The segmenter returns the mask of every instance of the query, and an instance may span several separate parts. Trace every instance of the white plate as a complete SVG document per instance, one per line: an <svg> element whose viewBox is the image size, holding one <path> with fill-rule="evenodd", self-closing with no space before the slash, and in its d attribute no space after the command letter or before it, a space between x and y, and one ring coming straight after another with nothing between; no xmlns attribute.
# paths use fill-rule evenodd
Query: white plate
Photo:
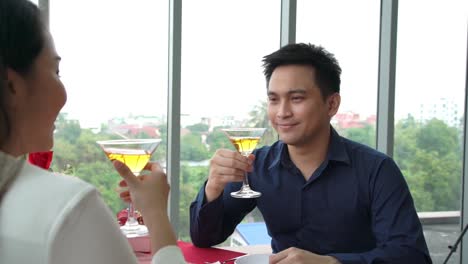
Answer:
<svg viewBox="0 0 468 264"><path fill-rule="evenodd" d="M268 264L269 262L269 256L272 254L249 254L251 255L246 255L237 259L234 263L237 264Z"/></svg>

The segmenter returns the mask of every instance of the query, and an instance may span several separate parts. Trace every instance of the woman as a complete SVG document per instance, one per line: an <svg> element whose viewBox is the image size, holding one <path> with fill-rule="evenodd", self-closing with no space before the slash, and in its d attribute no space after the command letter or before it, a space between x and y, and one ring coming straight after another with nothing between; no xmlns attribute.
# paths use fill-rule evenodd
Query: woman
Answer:
<svg viewBox="0 0 468 264"><path fill-rule="evenodd" d="M112 214L94 187L76 178L52 174L37 167L28 164L20 157L31 152L51 150L53 144L54 121L66 101L66 93L59 76L59 68L60 58L56 52L52 37L41 22L39 9L27 0L0 0L0 263L137 263L136 258L126 239L121 233ZM131 199L144 216L151 238L153 255L153 263L183 263L184 259L176 244L176 240L167 215L167 198L169 190L166 177L157 163L149 163L146 168L152 172L137 179L126 166L115 160L114 165L123 178L130 191Z"/></svg>

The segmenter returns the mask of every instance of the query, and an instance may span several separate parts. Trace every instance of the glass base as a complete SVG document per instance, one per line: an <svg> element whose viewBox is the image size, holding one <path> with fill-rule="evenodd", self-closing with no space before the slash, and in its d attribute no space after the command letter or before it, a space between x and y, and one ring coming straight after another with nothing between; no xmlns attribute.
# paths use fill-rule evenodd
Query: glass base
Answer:
<svg viewBox="0 0 468 264"><path fill-rule="evenodd" d="M120 228L123 234L127 237L136 237L148 235L148 230L146 226L138 224L134 225L124 224L126 225L121 226Z"/></svg>
<svg viewBox="0 0 468 264"><path fill-rule="evenodd" d="M231 192L231 196L235 198L242 198L246 199L251 198L257 198L261 196L261 193L259 192L254 191L248 186L250 185L243 185L241 189L239 191L235 192Z"/></svg>

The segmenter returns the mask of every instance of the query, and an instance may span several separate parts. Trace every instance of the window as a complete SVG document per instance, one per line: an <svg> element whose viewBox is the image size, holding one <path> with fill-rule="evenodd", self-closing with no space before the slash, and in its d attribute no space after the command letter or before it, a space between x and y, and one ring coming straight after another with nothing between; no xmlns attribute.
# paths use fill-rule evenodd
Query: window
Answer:
<svg viewBox="0 0 468 264"><path fill-rule="evenodd" d="M53 170L75 175L97 186L114 213L124 208L114 190L119 177L96 144L96 140L125 137L161 137L163 141L153 158L164 163L166 158L168 57L168 1L142 0L131 4L110 0L92 1L50 0L50 27L61 59L61 74L68 93L68 102L58 118ZM418 1L399 1L396 84L394 157L406 178L423 223L435 213L443 213L450 222L439 225L424 224L426 238L434 263L441 262L448 252L447 244L453 244L459 232L458 220L460 213L464 106L466 73L467 17L468 3L464 1ZM219 128L227 126L269 126L266 116L266 86L261 65L262 57L279 49L281 0L233 1L183 1L182 33L181 146L179 239L189 240L188 208L208 176L208 161L218 148L234 148ZM297 27L296 42L308 42L322 46L335 55L342 68L341 106L332 123L341 135L375 148L379 45L380 1L366 0L349 1L343 0L297 0ZM245 222L263 222L257 210L245 218ZM277 138L268 130L261 143L269 144Z"/></svg>
<svg viewBox="0 0 468 264"><path fill-rule="evenodd" d="M461 191L463 135L463 114L465 93L467 32L467 17L468 3L464 1L423 1L399 1L398 23L395 114L395 132L394 155L408 182L418 212L435 212L422 214L429 218L442 213L452 221L442 220L437 224L423 224L426 238L434 263L442 263L448 253L447 246L455 243L459 228L458 219L461 201ZM452 259L459 257L457 252ZM455 211L455 214L445 211ZM425 223L425 218L420 218Z"/></svg>
<svg viewBox="0 0 468 264"><path fill-rule="evenodd" d="M342 69L341 82L341 105L339 110L332 120L332 124L339 134L375 148L376 114L377 102L379 30L380 8L379 1L366 0L352 1L341 0L323 1L298 0L297 5L297 42L304 42L322 46L328 51L334 54Z"/></svg>
<svg viewBox="0 0 468 264"><path fill-rule="evenodd" d="M208 161L217 149L222 147L234 149L228 139L218 128L229 126L264 126L269 123L265 121L266 85L262 67L262 57L278 49L279 45L280 1L263 0L259 1L221 1L212 0L208 1L184 1L183 6L182 30L181 131L181 149L180 224L179 239L189 240L189 221L188 208L206 179L208 174ZM244 221L263 221L259 213L255 210ZM263 143L268 143L268 136L263 138Z"/></svg>
<svg viewBox="0 0 468 264"><path fill-rule="evenodd" d="M50 28L55 40L56 48L62 59L60 70L68 95L68 100L56 123L53 170L75 175L95 185L101 192L106 202L115 213L125 208L115 191L116 185L120 178L96 143L96 140L130 137L159 137L164 140L152 157L156 160L164 162L165 155L167 92L167 49L168 7L167 1L154 1L148 0L130 4L128 2L105 0L100 1L84 0L80 1L62 0L50 0Z"/></svg>

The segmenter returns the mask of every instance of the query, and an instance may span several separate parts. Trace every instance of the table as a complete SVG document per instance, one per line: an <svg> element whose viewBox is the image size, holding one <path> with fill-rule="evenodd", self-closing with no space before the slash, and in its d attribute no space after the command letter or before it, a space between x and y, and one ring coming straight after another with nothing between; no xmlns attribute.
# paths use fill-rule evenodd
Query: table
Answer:
<svg viewBox="0 0 468 264"><path fill-rule="evenodd" d="M181 249L187 262L198 264L207 261L213 262L219 260L227 259L248 254L271 253L271 249L270 245L257 245L251 246L229 247L197 248L191 242L178 241L178 245ZM135 252L140 264L150 264L152 256L149 237L145 236L143 237L133 238L129 238L130 243Z"/></svg>
<svg viewBox="0 0 468 264"><path fill-rule="evenodd" d="M271 245L270 244L266 244L264 245L259 245L239 246L223 247L219 247L217 248L228 250L239 252L247 254L265 254L272 253Z"/></svg>

